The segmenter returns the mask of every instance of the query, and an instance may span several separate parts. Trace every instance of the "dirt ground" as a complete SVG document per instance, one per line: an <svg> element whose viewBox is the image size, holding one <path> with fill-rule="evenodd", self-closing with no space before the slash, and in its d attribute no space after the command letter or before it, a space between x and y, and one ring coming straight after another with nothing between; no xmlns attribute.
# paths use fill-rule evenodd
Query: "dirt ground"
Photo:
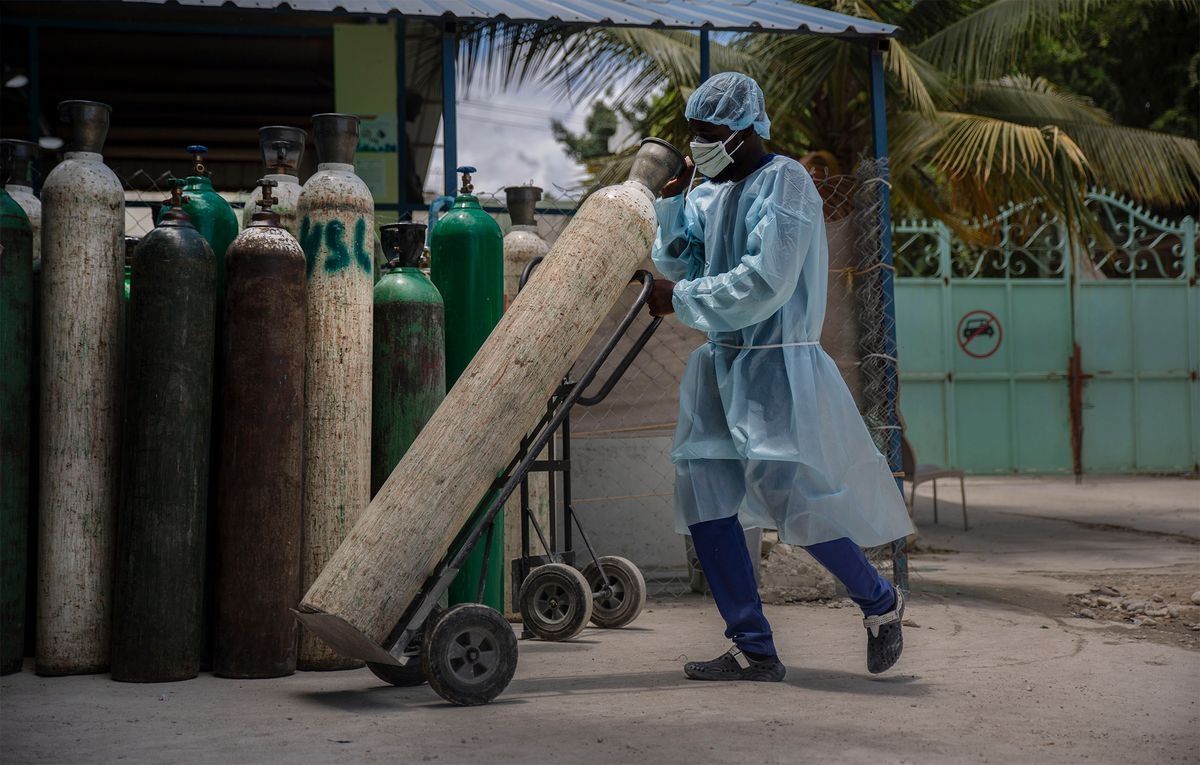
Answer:
<svg viewBox="0 0 1200 765"><path fill-rule="evenodd" d="M457 708L442 703L428 688L394 689L366 672L303 673L276 681L232 681L206 676L180 684L140 685L113 683L105 676L40 678L27 671L0 680L0 746L5 764L31 762L311 763L352 762L792 763L796 762L1025 763L1167 763L1200 761L1200 652L1192 594L1200 590L1200 482L1181 479L1093 479L1078 487L1066 479L997 478L967 482L971 530L962 532L956 503L943 502L940 526L932 525L928 496L917 500L922 550L912 558L912 587L904 657L893 671L875 678L864 671L864 634L857 614L841 602L767 607L789 675L783 684L694 683L681 677L681 662L724 651L721 622L711 603L698 596L652 604L634 626L619 631L588 630L573 643L521 642L517 676L504 694L487 707Z"/></svg>

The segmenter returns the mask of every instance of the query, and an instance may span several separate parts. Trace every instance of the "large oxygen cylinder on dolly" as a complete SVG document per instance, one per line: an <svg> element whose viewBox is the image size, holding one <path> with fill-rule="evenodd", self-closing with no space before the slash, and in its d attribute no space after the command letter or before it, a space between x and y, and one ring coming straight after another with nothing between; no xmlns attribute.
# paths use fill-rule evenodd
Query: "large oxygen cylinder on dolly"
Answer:
<svg viewBox="0 0 1200 765"><path fill-rule="evenodd" d="M504 268L502 231L494 219L483 210L477 197L472 194L471 174L476 172L475 167L457 167L462 176L462 185L452 207L439 219L430 236L431 279L443 297L446 320L446 384L451 389L500 320L503 313L503 280ZM450 605L478 600L478 584L485 556L489 562L482 602L496 609L502 608L505 570L504 551L504 521L502 513L496 520L490 553L481 544L465 562L449 594Z"/></svg>
<svg viewBox="0 0 1200 765"><path fill-rule="evenodd" d="M134 253L132 286L127 318L127 365L122 498L118 526L112 649L112 678L119 681L164 682L195 678L200 668L208 490L214 347L215 267L213 251L182 210L185 204L178 185L159 225L142 239Z"/></svg>
<svg viewBox="0 0 1200 765"><path fill-rule="evenodd" d="M510 216L511 226L503 241L504 263L504 302L505 310L516 299L522 275L530 262L537 258L543 258L549 253L549 245L538 235L535 216L536 202L541 199L542 189L533 185L505 187L506 205ZM514 620L520 618L508 562L521 556L522 500L518 491L505 506L504 600L506 616ZM528 480L528 503L542 529L549 529L551 483L553 476L535 472ZM531 532L531 553L535 555L545 552L536 547L537 536ZM543 454L539 459L544 459L548 456Z"/></svg>
<svg viewBox="0 0 1200 765"><path fill-rule="evenodd" d="M224 428L220 456L216 564L216 626L213 661L214 673L223 677L246 678L277 677L293 673L296 669L298 629L290 612L299 596L303 461L306 266L304 252L273 209L278 182L270 174L259 181L257 200L258 210L228 250L224 334Z"/></svg>
<svg viewBox="0 0 1200 765"><path fill-rule="evenodd" d="M0 453L0 675L21 670L24 653L27 584L28 518L30 495L30 451L31 369L33 309L33 252L31 223L23 209L4 188L0 188L0 349ZM11 146L0 147L4 153L2 174L11 167Z"/></svg>
<svg viewBox="0 0 1200 765"><path fill-rule="evenodd" d="M317 172L305 183L297 206L301 244L306 258L308 291L305 384L303 537L301 552L302 585L307 587L315 580L370 501L371 393L374 203L367 185L354 173L353 162L359 134L359 118L341 114L321 114L313 116L313 132L319 163ZM298 664L299 669L343 669L362 665L341 657L310 635L302 633Z"/></svg>
<svg viewBox="0 0 1200 765"><path fill-rule="evenodd" d="M534 428L545 412L546 401L592 337L650 251L657 228L653 202L663 184L683 167L683 157L666 143L647 138L638 152L628 182L598 190L585 201L526 289L522 291L332 558L302 599L299 618L342 646L367 641L382 645L497 476L510 462L522 437ZM464 608L447 611L446 617L471 618Z"/></svg>
<svg viewBox="0 0 1200 765"><path fill-rule="evenodd" d="M296 210L302 188L297 175L305 147L306 132L298 128L283 126L267 126L259 129L259 145L268 174L264 177L276 184L272 189L272 195L275 200L270 211L280 219L278 225L294 237L299 233ZM263 197L261 187L255 186L243 209L242 216L243 228L250 226L259 211L258 201Z"/></svg>
<svg viewBox="0 0 1200 765"><path fill-rule="evenodd" d="M118 177L103 163L101 152L109 125L110 107L96 102L67 100L59 105L60 116L73 127L73 141L64 159L47 177L42 190L43 218L41 293L41 322L38 618L36 668L40 674L56 675L98 672L108 670L110 653L111 597L119 451L120 385L123 341L121 335L124 192Z"/></svg>
<svg viewBox="0 0 1200 765"><path fill-rule="evenodd" d="M425 244L425 224L402 222L381 226L384 251L393 258L383 267L383 276L374 289L372 455L371 488L373 495L385 481L445 396L445 353L443 301L438 291L419 268Z"/></svg>

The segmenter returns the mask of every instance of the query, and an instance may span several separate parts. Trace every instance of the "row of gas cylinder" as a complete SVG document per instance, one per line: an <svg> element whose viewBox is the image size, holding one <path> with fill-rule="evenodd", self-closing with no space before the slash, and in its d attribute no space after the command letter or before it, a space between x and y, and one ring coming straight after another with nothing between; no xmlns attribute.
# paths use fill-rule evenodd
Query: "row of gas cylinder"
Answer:
<svg viewBox="0 0 1200 765"><path fill-rule="evenodd" d="M515 295L524 265L547 251L533 224L535 186L508 189L513 228L506 239L474 195L466 172L461 192L428 236L432 282L419 267L427 241L425 224L406 222L382 226L377 242L372 195L353 169L359 122L353 115L317 114L311 126L320 164L303 186L297 176L307 134L296 127L261 128L260 145L268 171L244 209L241 232L233 209L213 188L197 145L193 175L174 185L153 230L133 246L126 271L124 188L101 158L111 109L96 102L68 101L59 108L74 137L35 197L31 182L36 144L1 141L5 186L0 192L0 428L0 674L19 670L27 653L41 675L111 672L114 679L151 682L188 679L208 664L220 676L246 678L355 666L298 629L290 612L384 482Z"/></svg>

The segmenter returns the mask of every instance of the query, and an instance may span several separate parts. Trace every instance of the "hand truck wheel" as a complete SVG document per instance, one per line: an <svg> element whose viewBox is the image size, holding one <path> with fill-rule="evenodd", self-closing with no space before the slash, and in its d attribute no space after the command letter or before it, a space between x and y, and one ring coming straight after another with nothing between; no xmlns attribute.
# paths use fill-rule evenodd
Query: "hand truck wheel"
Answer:
<svg viewBox="0 0 1200 765"><path fill-rule="evenodd" d="M592 615L592 591L583 575L574 567L561 563L550 563L533 569L522 584L519 595L519 608L525 628L539 638L548 641L562 641L574 638L585 628Z"/></svg>
<svg viewBox="0 0 1200 765"><path fill-rule="evenodd" d="M366 663L368 668L377 678L397 687L413 687L423 685L426 681L421 656L424 639L423 629L413 637L404 651L401 666L371 662ZM426 625L431 624L439 617L443 610L439 605L435 605L426 620Z"/></svg>
<svg viewBox="0 0 1200 765"><path fill-rule="evenodd" d="M612 629L627 626L639 616L645 604L647 593L645 581L638 567L626 558L615 556L603 556L598 559L608 580L607 588L595 561L587 565L582 572L592 593L601 593L594 597L591 621L596 627Z"/></svg>
<svg viewBox="0 0 1200 765"><path fill-rule="evenodd" d="M486 704L496 697L507 687L515 672L518 656L517 640L511 626L499 612L481 604L466 603L454 606L441 613L427 625L421 659L424 674L433 690L450 703L463 706Z"/></svg>

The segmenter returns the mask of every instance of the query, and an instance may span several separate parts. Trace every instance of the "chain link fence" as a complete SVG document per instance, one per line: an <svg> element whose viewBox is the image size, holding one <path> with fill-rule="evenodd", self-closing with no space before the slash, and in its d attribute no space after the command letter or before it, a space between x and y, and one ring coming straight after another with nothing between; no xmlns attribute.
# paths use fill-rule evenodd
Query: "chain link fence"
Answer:
<svg viewBox="0 0 1200 765"><path fill-rule="evenodd" d="M877 447L894 470L901 465L901 447L902 435L899 412L899 371L895 341L894 264L883 259L885 243L890 243L893 234L887 209L888 159L862 160L856 169L852 218L857 236L855 249L856 269L847 273L855 301L859 334L855 364L859 369L859 409ZM868 556L878 568L891 567L894 581L907 591L908 584L906 540L898 540L891 545L868 550Z"/></svg>
<svg viewBox="0 0 1200 765"><path fill-rule="evenodd" d="M153 176L143 170L137 170L132 172L118 175L125 189L125 236L140 239L152 230L163 203L170 198L170 173ZM219 190L220 195L233 206L240 222L242 209L250 194L250 189L229 191Z"/></svg>
<svg viewBox="0 0 1200 765"><path fill-rule="evenodd" d="M702 579L689 564L684 539L675 533L673 505L674 469L669 457L679 406L679 385L688 356L706 340L705 335L668 316L607 398L594 407L577 406L571 415L573 506L598 554L617 554L632 559L643 571L651 597L678 597L703 588ZM891 274L882 261L882 224L881 193L885 165L867 160L854 175L827 176L814 167L814 179L824 202L829 254L828 302L821 343L838 365L881 451L891 458L899 443L896 422L897 366L888 341L894 320L888 310L885 281ZM169 197L168 177L152 178L140 172L123 179L127 188L126 236L142 237L151 229L161 203ZM585 197L584 189L548 189L537 206L536 224L539 235L552 247ZM591 362L637 298L638 286L630 285L583 352L577 368ZM475 191L482 204L506 233L510 228L503 189ZM651 318L644 311L597 376L605 380ZM892 560L892 549L870 550L873 562L885 569ZM237 209L243 205L249 191L220 192ZM774 543L773 532L766 533L764 547ZM424 222L427 214L416 211L412 219ZM641 267L654 274L648 255Z"/></svg>

